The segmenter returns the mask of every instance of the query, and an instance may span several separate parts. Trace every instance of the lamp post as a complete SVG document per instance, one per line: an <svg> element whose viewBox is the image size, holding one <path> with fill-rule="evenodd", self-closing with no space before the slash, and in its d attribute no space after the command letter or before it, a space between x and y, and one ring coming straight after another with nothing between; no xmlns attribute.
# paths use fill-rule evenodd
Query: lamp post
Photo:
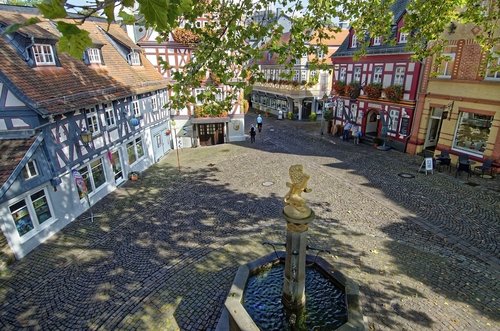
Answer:
<svg viewBox="0 0 500 331"><path fill-rule="evenodd" d="M174 130L174 134L175 138L174 139L176 140L174 144L174 147L178 147L174 149L176 149L176 153L178 166L178 170L181 171L180 163L179 152L179 147L177 133L176 128L176 124L175 120L171 120L171 125Z"/></svg>
<svg viewBox="0 0 500 331"><path fill-rule="evenodd" d="M324 124L324 116L326 108L325 106L328 99L328 97L325 93L323 97L322 96L323 106L322 110L321 125L320 134L322 135L324 134L323 130Z"/></svg>

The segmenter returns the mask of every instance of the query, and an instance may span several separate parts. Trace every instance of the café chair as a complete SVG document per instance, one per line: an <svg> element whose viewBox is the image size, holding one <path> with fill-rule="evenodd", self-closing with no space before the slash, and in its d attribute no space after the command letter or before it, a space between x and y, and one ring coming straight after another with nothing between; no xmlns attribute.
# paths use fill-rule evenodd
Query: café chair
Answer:
<svg viewBox="0 0 500 331"><path fill-rule="evenodd" d="M448 167L449 172L451 172L451 159L448 150L443 150L439 156L437 156L436 160L437 162L438 170L441 171L441 167L445 166Z"/></svg>
<svg viewBox="0 0 500 331"><path fill-rule="evenodd" d="M460 153L459 158L457 165L455 178L456 178L461 171L466 171L468 175L468 179L471 175L471 167L468 155L462 154L461 155Z"/></svg>
<svg viewBox="0 0 500 331"><path fill-rule="evenodd" d="M480 175L481 177L484 176L485 173L489 173L489 175L493 177L493 160L491 159L486 159L483 163L483 164L479 166L475 166L473 170L474 173Z"/></svg>

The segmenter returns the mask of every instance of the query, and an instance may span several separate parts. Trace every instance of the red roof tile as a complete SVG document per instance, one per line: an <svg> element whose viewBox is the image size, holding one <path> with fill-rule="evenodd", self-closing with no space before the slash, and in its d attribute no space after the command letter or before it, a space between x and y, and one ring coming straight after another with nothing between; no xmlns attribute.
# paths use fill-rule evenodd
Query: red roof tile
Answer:
<svg viewBox="0 0 500 331"><path fill-rule="evenodd" d="M88 21L79 27L90 32L90 36L94 43L103 45L102 50L104 65L86 65L81 59L77 59L65 54L57 54L61 63L61 67L52 66L31 68L8 41L0 37L0 70L10 82L25 94L42 113L54 114L72 111L93 105L97 103L155 90L167 87L167 83L146 58L140 53L142 66L130 66L126 60L109 41L102 30L98 28L107 29L107 23ZM108 33L112 35L123 42L129 38L126 34L117 24L111 24ZM45 21L37 25L37 29L42 29L52 36L59 34L53 25ZM24 14L15 14L26 18L31 16ZM127 46L131 48L134 44L130 41ZM2 17L7 16L4 12L0 12Z"/></svg>

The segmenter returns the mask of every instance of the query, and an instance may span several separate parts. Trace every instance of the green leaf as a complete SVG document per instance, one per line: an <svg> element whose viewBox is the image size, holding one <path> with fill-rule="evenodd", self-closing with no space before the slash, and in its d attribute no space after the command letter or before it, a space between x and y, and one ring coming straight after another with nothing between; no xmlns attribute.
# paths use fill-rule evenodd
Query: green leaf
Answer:
<svg viewBox="0 0 500 331"><path fill-rule="evenodd" d="M23 25L19 23L13 23L15 24L11 24L5 28L4 33L3 31L2 35L9 34L13 33L20 29Z"/></svg>
<svg viewBox="0 0 500 331"><path fill-rule="evenodd" d="M123 6L131 8L134 6L135 1L133 0L123 0L122 3Z"/></svg>
<svg viewBox="0 0 500 331"><path fill-rule="evenodd" d="M84 30L79 29L76 25L63 22L59 21L57 24L57 28L62 34L58 44L58 49L62 52L67 53L76 58L81 58L84 52L88 47L92 46L92 41L89 36L89 32Z"/></svg>
<svg viewBox="0 0 500 331"><path fill-rule="evenodd" d="M107 0L106 2L105 0L105 5L103 9L103 11L107 19L108 24L109 23L112 23L115 19L114 11L115 7L115 2L113 1Z"/></svg>
<svg viewBox="0 0 500 331"><path fill-rule="evenodd" d="M122 10L121 9L118 15L118 16L122 18L124 24L131 25L133 25L135 22L135 18L133 15L129 14L126 12Z"/></svg>
<svg viewBox="0 0 500 331"><path fill-rule="evenodd" d="M64 6L66 2L65 0L45 0L44 2L38 5L37 6L39 10L40 10L44 17L51 19L60 18L65 18L67 15L67 13Z"/></svg>

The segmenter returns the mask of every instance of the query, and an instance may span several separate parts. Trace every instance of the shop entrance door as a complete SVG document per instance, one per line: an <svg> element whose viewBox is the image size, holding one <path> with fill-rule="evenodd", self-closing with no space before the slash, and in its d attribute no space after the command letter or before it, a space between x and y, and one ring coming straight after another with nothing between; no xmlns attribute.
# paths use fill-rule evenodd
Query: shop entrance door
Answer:
<svg viewBox="0 0 500 331"><path fill-rule="evenodd" d="M201 146L208 146L213 145L220 144L224 143L224 123L215 123L211 124L199 124L199 138Z"/></svg>

